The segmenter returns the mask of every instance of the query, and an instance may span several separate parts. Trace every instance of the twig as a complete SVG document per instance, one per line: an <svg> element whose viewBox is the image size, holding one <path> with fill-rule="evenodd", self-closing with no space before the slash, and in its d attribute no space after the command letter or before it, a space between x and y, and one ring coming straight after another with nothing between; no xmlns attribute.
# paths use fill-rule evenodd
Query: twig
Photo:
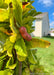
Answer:
<svg viewBox="0 0 54 75"><path fill-rule="evenodd" d="M17 75L22 75L22 62L18 61L19 63L19 74Z"/></svg>

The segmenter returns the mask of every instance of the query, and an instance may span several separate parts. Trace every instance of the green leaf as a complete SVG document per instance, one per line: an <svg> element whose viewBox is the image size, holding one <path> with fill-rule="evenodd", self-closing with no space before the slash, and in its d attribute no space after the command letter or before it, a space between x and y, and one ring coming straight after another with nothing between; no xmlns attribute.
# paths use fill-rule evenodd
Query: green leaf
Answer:
<svg viewBox="0 0 54 75"><path fill-rule="evenodd" d="M28 32L29 33L31 33L35 30L31 27L34 27L32 26L33 24L33 20L34 22L35 18L31 16L26 16L26 14L22 21L22 24L25 28L26 26L26 28Z"/></svg>
<svg viewBox="0 0 54 75"><path fill-rule="evenodd" d="M8 28L9 26L9 22L5 22L7 21L3 22L0 22L0 27Z"/></svg>
<svg viewBox="0 0 54 75"><path fill-rule="evenodd" d="M18 60L22 62L23 61L25 61L26 57L18 55L17 56Z"/></svg>
<svg viewBox="0 0 54 75"><path fill-rule="evenodd" d="M2 56L0 56L0 62L4 60L7 55L6 54Z"/></svg>
<svg viewBox="0 0 54 75"><path fill-rule="evenodd" d="M19 68L19 65L17 60L16 67L14 70L14 74L12 75L17 75L19 71L18 72Z"/></svg>
<svg viewBox="0 0 54 75"><path fill-rule="evenodd" d="M34 72L34 68L37 66L34 65L30 65L30 69L33 73Z"/></svg>
<svg viewBox="0 0 54 75"><path fill-rule="evenodd" d="M5 42L8 37L8 36L0 31L0 52L2 52L3 48Z"/></svg>
<svg viewBox="0 0 54 75"><path fill-rule="evenodd" d="M23 15L23 19L24 18L30 10L30 8L24 8L23 13L22 17Z"/></svg>
<svg viewBox="0 0 54 75"><path fill-rule="evenodd" d="M13 69L16 67L16 62L14 65L14 61L13 56L11 59L10 57L6 65L6 68Z"/></svg>
<svg viewBox="0 0 54 75"><path fill-rule="evenodd" d="M6 3L4 3L4 0L0 0L0 8L5 8L6 9L8 7Z"/></svg>
<svg viewBox="0 0 54 75"><path fill-rule="evenodd" d="M5 70L1 71L0 70L0 74L3 75L13 75L13 71L8 69Z"/></svg>
<svg viewBox="0 0 54 75"><path fill-rule="evenodd" d="M17 32L17 30L14 24L14 20L13 13L10 12L10 17L11 15L10 20L10 27L13 33L16 34ZM12 10L12 9L11 8L11 10Z"/></svg>
<svg viewBox="0 0 54 75"><path fill-rule="evenodd" d="M29 0L20 0L23 2L27 2Z"/></svg>
<svg viewBox="0 0 54 75"><path fill-rule="evenodd" d="M31 16L27 16L29 17L26 17L23 19L23 23L22 24L24 25L30 22L31 21L33 21L33 17Z"/></svg>
<svg viewBox="0 0 54 75"><path fill-rule="evenodd" d="M9 14L7 9L1 9L0 7L0 21L2 21L2 22L9 18Z"/></svg>
<svg viewBox="0 0 54 75"><path fill-rule="evenodd" d="M7 51L8 56L11 57L12 57L12 53L13 47L14 44L10 42L9 38L8 38L5 43L4 45L4 49L3 52L6 51Z"/></svg>
<svg viewBox="0 0 54 75"><path fill-rule="evenodd" d="M17 53L17 57L19 61L24 61L26 59L27 55L26 47L23 39L21 38L17 40L15 44L15 48Z"/></svg>
<svg viewBox="0 0 54 75"><path fill-rule="evenodd" d="M37 64L37 60L35 55L34 52L35 51L30 50L28 50L29 54L28 52L28 58L30 63L35 64ZM35 52L35 53L36 53L37 52Z"/></svg>
<svg viewBox="0 0 54 75"><path fill-rule="evenodd" d="M14 65L9 66L9 69L14 69L16 66L16 64L12 64Z"/></svg>
<svg viewBox="0 0 54 75"><path fill-rule="evenodd" d="M4 69L4 67L3 64L4 65L3 62L4 64L4 60L5 60L7 55L5 51L5 53L0 53L0 71L2 67L3 66Z"/></svg>
<svg viewBox="0 0 54 75"><path fill-rule="evenodd" d="M0 0L0 3L3 3L3 0Z"/></svg>
<svg viewBox="0 0 54 75"><path fill-rule="evenodd" d="M8 37L7 35L0 31L0 44L2 44L3 45Z"/></svg>
<svg viewBox="0 0 54 75"><path fill-rule="evenodd" d="M27 53L25 44L23 39L21 38L17 40L15 44L15 47L17 54L23 57L27 57Z"/></svg>
<svg viewBox="0 0 54 75"><path fill-rule="evenodd" d="M30 75L30 73L29 68L25 68L22 73L22 75Z"/></svg>
<svg viewBox="0 0 54 75"><path fill-rule="evenodd" d="M19 25L21 26L22 24L22 2L19 0L12 0L14 10L13 8L13 11L16 21L18 24Z"/></svg>
<svg viewBox="0 0 54 75"><path fill-rule="evenodd" d="M33 26L33 21L37 19L34 17L42 12L37 12L36 10L32 5L33 1L30 1L30 5L29 5L25 8L23 9L22 20L22 24L25 28L26 26L26 28L28 32L28 33L32 33L34 31Z"/></svg>
<svg viewBox="0 0 54 75"><path fill-rule="evenodd" d="M3 27L0 27L0 31L6 34L6 35L10 35L12 34L8 32L8 30Z"/></svg>
<svg viewBox="0 0 54 75"><path fill-rule="evenodd" d="M34 9L32 11L32 8L25 8L23 11L23 18L28 16L32 16L34 19L34 16L36 16L38 12ZM39 14L40 14L40 13L39 12Z"/></svg>

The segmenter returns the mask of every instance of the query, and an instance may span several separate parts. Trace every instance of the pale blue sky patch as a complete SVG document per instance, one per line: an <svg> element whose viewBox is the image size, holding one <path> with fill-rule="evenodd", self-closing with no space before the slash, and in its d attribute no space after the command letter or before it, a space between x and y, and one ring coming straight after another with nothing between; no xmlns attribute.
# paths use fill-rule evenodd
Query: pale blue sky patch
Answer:
<svg viewBox="0 0 54 75"><path fill-rule="evenodd" d="M38 3L44 4L46 7L47 5L47 7L52 5L53 3L53 1L51 0L38 0Z"/></svg>
<svg viewBox="0 0 54 75"><path fill-rule="evenodd" d="M53 27L54 29L54 0L35 0L35 2L33 4L34 7L36 8L37 12L48 12L49 16L49 18L50 28L52 28Z"/></svg>

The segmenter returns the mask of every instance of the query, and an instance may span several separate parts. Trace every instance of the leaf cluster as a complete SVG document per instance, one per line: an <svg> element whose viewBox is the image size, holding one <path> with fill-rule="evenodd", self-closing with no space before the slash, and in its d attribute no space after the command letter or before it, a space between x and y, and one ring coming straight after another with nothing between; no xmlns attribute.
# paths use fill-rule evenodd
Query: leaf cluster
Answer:
<svg viewBox="0 0 54 75"><path fill-rule="evenodd" d="M3 4L5 5L4 7L1 5L0 8L0 44L1 42L0 47L1 45L0 50L0 66L1 64L0 69L2 74L2 72L4 73L1 75L6 75L7 72L7 75L11 75L11 73L13 74L14 72L14 75L17 75L18 72L16 71L19 70L19 61L22 62L23 68L22 66L23 71L23 75L26 75L25 72L28 72L28 73L27 75L30 75L29 72L34 72L32 71L34 70L35 73L36 71L34 64L35 65L37 65L38 64L39 66L39 61L36 56L36 51L38 50L34 49L32 49L38 47L45 48L49 47L50 43L47 41L40 39L38 39L32 38L32 40L28 42L29 41L24 40L19 31L19 28L22 26L26 27L27 31L29 34L33 32L34 31L33 22L36 18L35 17L36 15L41 13L42 12L37 12L33 6L32 7L33 0L23 0L23 2L26 1L26 2L30 2L30 4L26 6L25 7L23 10L22 4L22 0L1 0L1 4ZM35 69L30 69L32 68L30 67L34 68ZM3 69L4 71L2 71ZM33 66L32 65L33 63Z"/></svg>

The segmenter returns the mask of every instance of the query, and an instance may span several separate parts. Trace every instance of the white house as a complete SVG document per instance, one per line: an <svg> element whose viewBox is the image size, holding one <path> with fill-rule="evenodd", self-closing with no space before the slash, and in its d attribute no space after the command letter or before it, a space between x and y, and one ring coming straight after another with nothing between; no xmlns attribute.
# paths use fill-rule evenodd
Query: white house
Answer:
<svg viewBox="0 0 54 75"><path fill-rule="evenodd" d="M50 35L54 37L54 29L53 29L49 32L50 34Z"/></svg>
<svg viewBox="0 0 54 75"><path fill-rule="evenodd" d="M42 37L43 36L47 36L49 32L50 26L49 25L49 21L48 12L45 12L36 16L34 17L36 17L35 26L35 31L30 34L33 36Z"/></svg>

